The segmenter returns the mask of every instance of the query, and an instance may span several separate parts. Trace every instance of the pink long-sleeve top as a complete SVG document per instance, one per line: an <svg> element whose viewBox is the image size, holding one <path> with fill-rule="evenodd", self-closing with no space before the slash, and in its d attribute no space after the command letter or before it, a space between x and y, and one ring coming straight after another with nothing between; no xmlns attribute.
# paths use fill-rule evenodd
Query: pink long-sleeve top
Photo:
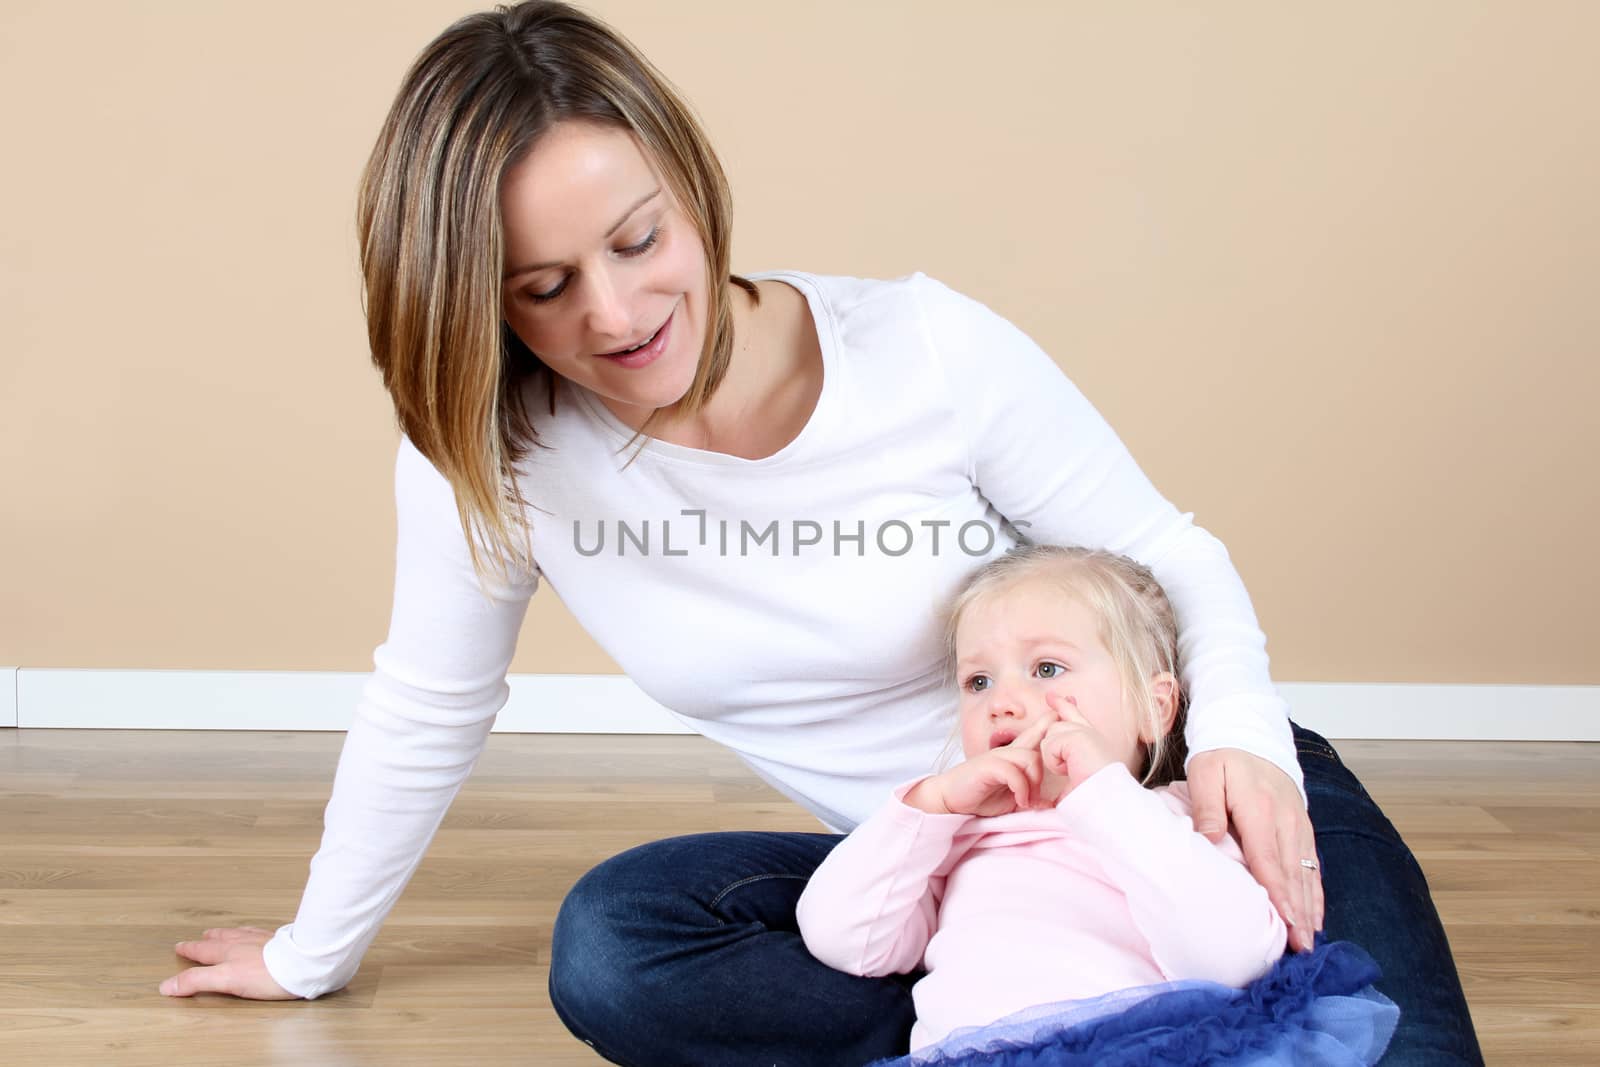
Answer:
<svg viewBox="0 0 1600 1067"><path fill-rule="evenodd" d="M913 781L895 789L894 798L846 838L817 870L798 904L799 927L813 955L836 969L868 977L926 969L912 990L917 1016L911 1039L912 1051L937 1042L957 1028L987 1024L1024 1008L1186 978L1243 986L1267 971L1286 949L1286 927L1263 889L1249 873L1232 836L1215 846L1193 829L1186 783L1147 790L1118 762L1092 775L1050 809L990 817L927 814L902 802Z"/></svg>

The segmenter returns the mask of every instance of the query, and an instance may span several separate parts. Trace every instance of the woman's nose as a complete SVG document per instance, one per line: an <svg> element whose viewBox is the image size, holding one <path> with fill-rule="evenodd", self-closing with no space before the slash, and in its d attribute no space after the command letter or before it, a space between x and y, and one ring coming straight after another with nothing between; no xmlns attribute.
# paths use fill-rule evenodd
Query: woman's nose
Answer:
<svg viewBox="0 0 1600 1067"><path fill-rule="evenodd" d="M588 308L589 328L598 337L614 340L617 347L625 346L636 339L632 337L633 325L626 295L610 274L603 270L589 272L589 293Z"/></svg>

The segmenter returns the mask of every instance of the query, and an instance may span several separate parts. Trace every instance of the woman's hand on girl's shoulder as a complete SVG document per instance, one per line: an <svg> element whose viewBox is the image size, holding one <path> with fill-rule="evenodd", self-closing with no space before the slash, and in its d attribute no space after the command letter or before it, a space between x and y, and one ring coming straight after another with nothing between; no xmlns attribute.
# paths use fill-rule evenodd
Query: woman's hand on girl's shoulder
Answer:
<svg viewBox="0 0 1600 1067"><path fill-rule="evenodd" d="M1296 949L1309 950L1323 924L1324 899L1313 828L1298 788L1283 770L1265 759L1239 749L1217 749L1196 754L1189 759L1187 777L1195 830L1214 842L1219 841L1231 822L1250 872L1265 890L1290 929L1289 942Z"/></svg>
<svg viewBox="0 0 1600 1067"><path fill-rule="evenodd" d="M258 1000L287 1000L299 998L285 990L272 978L264 963L263 948L274 934L270 931L254 927L208 929L201 940L180 942L174 947L178 955L201 965L184 970L162 982L159 991L165 996L186 997L202 992L211 992Z"/></svg>

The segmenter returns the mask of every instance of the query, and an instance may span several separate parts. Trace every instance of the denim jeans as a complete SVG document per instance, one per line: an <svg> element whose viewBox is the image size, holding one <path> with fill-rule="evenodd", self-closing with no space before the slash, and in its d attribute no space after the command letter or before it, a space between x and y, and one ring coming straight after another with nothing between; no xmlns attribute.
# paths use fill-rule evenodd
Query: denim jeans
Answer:
<svg viewBox="0 0 1600 1067"><path fill-rule="evenodd" d="M795 904L813 870L841 838L827 834L728 832L678 837L637 847L601 864L581 879L564 902L554 928L550 1000L566 1026L610 1061L635 1067L752 1065L844 1067L906 1052L914 1014L909 989L917 975L867 979L838 972L812 959L797 932ZM1373 955L1385 973L1379 988L1400 1005L1401 1023L1384 1061L1385 1066L1482 1064L1460 983L1422 872L1395 830L1325 739L1296 725L1295 735L1317 837L1326 897L1325 928L1329 939L1354 941Z"/></svg>

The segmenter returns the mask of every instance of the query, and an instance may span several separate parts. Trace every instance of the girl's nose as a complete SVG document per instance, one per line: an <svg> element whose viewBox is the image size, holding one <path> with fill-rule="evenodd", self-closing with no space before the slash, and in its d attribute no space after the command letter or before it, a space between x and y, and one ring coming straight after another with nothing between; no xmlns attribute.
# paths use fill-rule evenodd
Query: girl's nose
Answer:
<svg viewBox="0 0 1600 1067"><path fill-rule="evenodd" d="M1010 690L999 690L991 698L991 713L998 718L1018 719L1025 716L1025 709L1020 699Z"/></svg>

